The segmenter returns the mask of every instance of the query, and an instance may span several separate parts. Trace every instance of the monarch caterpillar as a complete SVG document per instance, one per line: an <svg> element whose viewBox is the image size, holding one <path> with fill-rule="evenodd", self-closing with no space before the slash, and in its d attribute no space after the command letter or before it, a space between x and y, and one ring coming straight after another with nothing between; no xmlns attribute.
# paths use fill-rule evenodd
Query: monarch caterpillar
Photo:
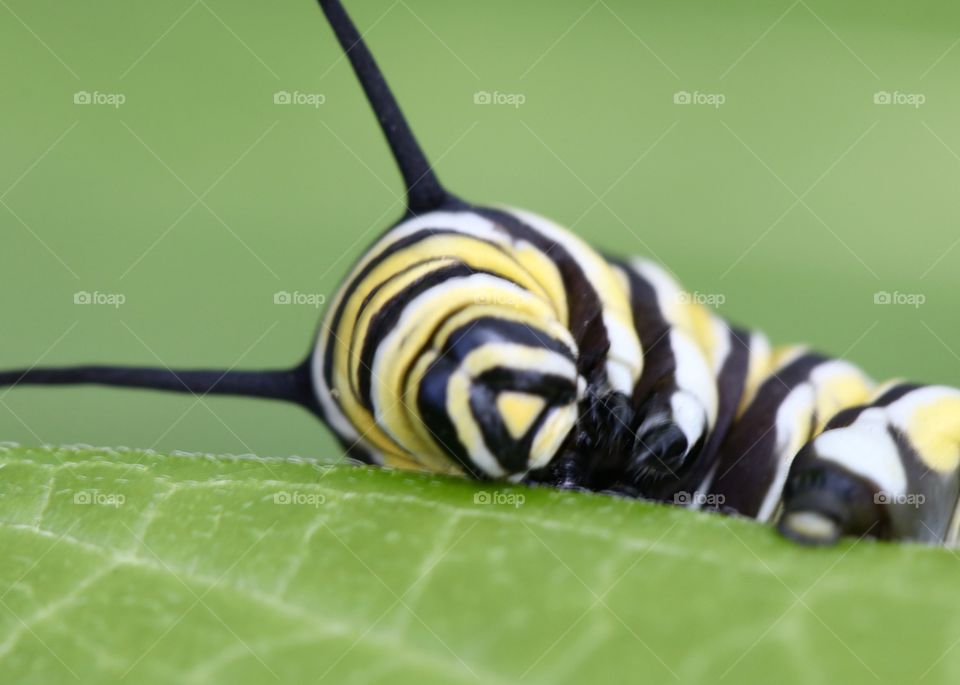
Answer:
<svg viewBox="0 0 960 685"><path fill-rule="evenodd" d="M184 370L99 366L13 370L0 373L0 385L84 383L270 398L296 403L313 412L333 430L351 456L362 462L465 476L615 493L734 512L777 524L782 534L804 543L831 543L845 534L951 543L957 539L960 450L960 389L899 383L877 386L854 365L797 347L772 348L762 333L736 328L687 296L666 269L643 259L626 260L602 255L577 236L545 218L518 209L477 207L447 191L435 175L366 45L338 0L319 1L371 104L405 182L407 212L364 253L331 302L307 359L292 369L258 371Z"/></svg>

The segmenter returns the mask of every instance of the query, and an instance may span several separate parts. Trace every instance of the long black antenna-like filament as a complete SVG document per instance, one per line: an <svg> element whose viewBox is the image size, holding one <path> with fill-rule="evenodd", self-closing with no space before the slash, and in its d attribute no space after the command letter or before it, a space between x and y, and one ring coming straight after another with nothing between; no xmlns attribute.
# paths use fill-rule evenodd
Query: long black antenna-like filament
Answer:
<svg viewBox="0 0 960 685"><path fill-rule="evenodd" d="M408 210L414 214L435 210L453 198L443 187L428 162L374 58L339 0L318 0L357 77L378 120L402 175L406 186Z"/></svg>

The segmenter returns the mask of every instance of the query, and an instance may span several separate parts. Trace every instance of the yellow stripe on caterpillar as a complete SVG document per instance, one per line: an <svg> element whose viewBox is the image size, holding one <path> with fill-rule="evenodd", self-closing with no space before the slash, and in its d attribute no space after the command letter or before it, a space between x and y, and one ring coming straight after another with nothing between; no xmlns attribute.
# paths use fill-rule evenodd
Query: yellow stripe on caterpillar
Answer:
<svg viewBox="0 0 960 685"><path fill-rule="evenodd" d="M948 473L956 470L960 462L960 395L950 393L917 407L910 418L907 427L907 435L923 462L930 468L941 473Z"/></svg>

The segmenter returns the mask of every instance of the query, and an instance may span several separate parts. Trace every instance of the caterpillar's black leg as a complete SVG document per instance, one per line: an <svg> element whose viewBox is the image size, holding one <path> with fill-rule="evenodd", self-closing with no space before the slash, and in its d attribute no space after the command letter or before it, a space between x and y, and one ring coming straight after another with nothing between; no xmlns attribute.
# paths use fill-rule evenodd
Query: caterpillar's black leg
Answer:
<svg viewBox="0 0 960 685"><path fill-rule="evenodd" d="M549 466L528 475L524 482L544 484L560 488L610 491L633 497L650 496L651 490L667 481L678 480L691 458L702 446L702 438L691 448L686 436L677 424L670 420L658 404L660 395L648 396L643 406L649 410L650 417L637 415L632 398L618 392L588 391L587 397L580 404L581 415L575 432L566 448L552 460Z"/></svg>
<svg viewBox="0 0 960 685"><path fill-rule="evenodd" d="M658 384L637 409L634 426L630 430L633 439L626 456L625 473L629 480L642 489L645 484L659 483L665 480L678 480L689 459L693 458L700 447L707 427L707 416L701 411L701 434L693 446L677 421L671 401L676 391L671 377Z"/></svg>
<svg viewBox="0 0 960 685"><path fill-rule="evenodd" d="M636 408L632 402L617 415L617 438L607 462L610 477L605 488L626 496L653 499L671 500L674 492L683 486L685 476L696 462L703 450L708 430L707 418L703 412L702 427L692 443L672 413L670 401L673 379L667 378L662 384L666 389L654 388Z"/></svg>
<svg viewBox="0 0 960 685"><path fill-rule="evenodd" d="M574 432L561 452L545 468L529 473L524 482L547 485L565 489L604 490L609 488L622 471L623 455L629 450L633 440L633 433L630 427L633 422L633 412L630 399L625 394L614 392L596 392L588 390L587 396L580 404L581 414Z"/></svg>
<svg viewBox="0 0 960 685"><path fill-rule="evenodd" d="M547 467L528 473L523 482L530 485L543 485L554 488L580 490L590 490L590 470L583 455L572 450L557 455Z"/></svg>
<svg viewBox="0 0 960 685"><path fill-rule="evenodd" d="M630 399L622 393L616 392L595 393L590 393L581 404L581 417L577 428L576 447L579 452L593 455L594 468L604 473L619 467L622 462L622 455L630 449L634 438L632 427L635 414Z"/></svg>

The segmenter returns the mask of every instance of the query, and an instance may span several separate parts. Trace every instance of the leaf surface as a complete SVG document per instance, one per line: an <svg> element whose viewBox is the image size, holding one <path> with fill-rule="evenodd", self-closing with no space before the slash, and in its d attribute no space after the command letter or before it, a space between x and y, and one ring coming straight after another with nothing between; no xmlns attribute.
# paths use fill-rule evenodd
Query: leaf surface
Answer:
<svg viewBox="0 0 960 685"><path fill-rule="evenodd" d="M824 682L956 682L960 662L960 559L950 550L850 540L832 549L797 548L758 524L610 497L486 485L359 467L325 465L304 461L90 449L30 449L7 446L0 453L0 683L212 683L327 682L331 683Z"/></svg>

